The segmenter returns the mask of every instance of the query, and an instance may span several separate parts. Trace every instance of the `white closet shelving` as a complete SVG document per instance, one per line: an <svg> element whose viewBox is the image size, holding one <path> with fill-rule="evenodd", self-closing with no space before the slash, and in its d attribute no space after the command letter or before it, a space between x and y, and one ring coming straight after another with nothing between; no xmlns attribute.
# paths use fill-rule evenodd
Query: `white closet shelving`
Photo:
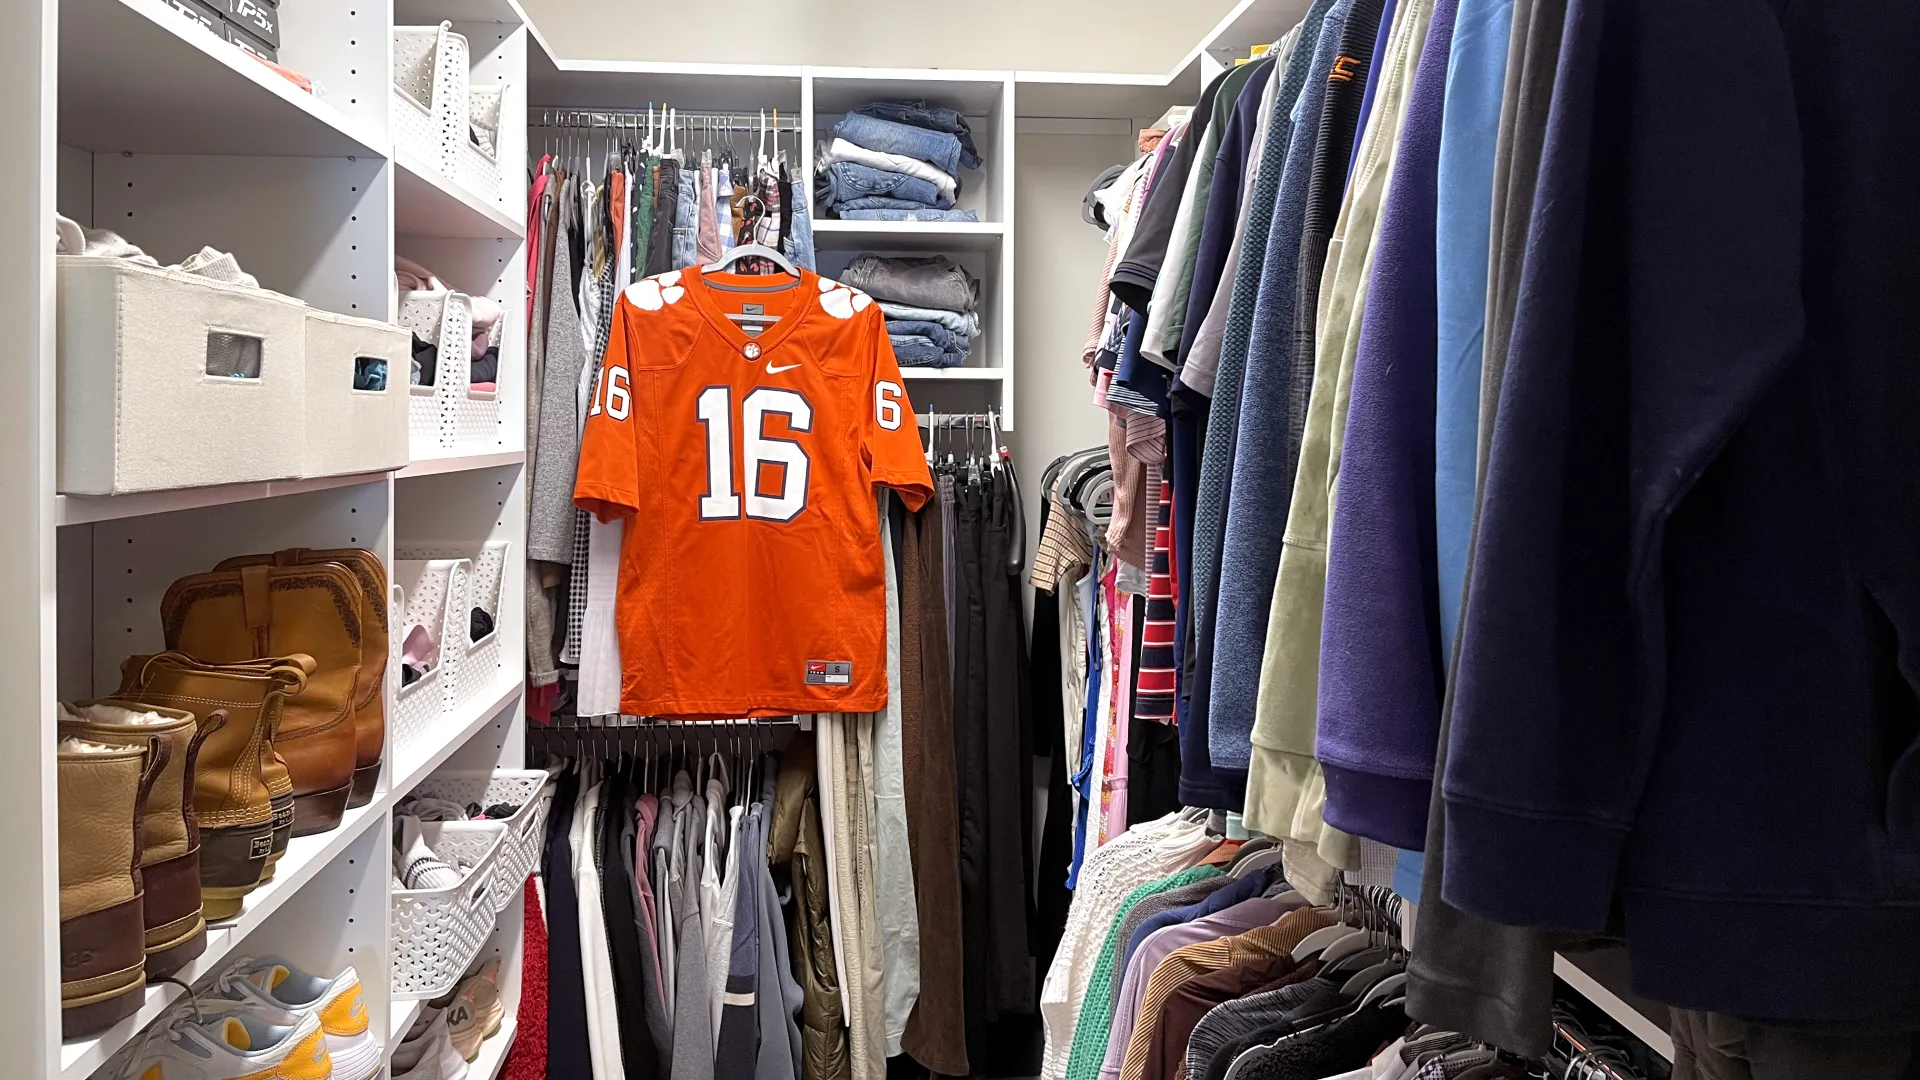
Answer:
<svg viewBox="0 0 1920 1080"><path fill-rule="evenodd" d="M377 795L328 832L293 839L272 881L248 895L237 918L210 925L205 953L177 975L192 984L242 955L279 955L312 972L359 971L373 1028L394 1046L420 1006L390 993L393 807L434 772L519 767L524 749L525 175L526 26L511 0L280 0L281 64L313 81L312 93L157 0L51 0L21 5L4 40L0 127L15 145L17 195L0 214L10 386L0 467L0 594L11 611L0 656L0 696L14 722L0 727L0 799L9 837L0 888L8 979L0 980L0 1042L10 1053L10 1076L91 1077L180 996L175 986L151 985L137 1014L93 1038L61 1040L54 732L55 701L112 692L122 657L163 648L158 599L171 581L231 556L295 546L371 548L392 569L396 550L419 544L508 545L494 611L501 643L492 669L465 672L481 686L405 746L391 739L398 664L388 668L389 743ZM416 443L402 469L91 497L56 490L58 350L53 225L55 210L88 225L112 229L167 263L207 245L231 252L264 286L323 310L390 321L398 317L392 272L396 253L432 267L454 288L503 303L496 419L454 448ZM390 114L392 27L445 20L469 40L472 83L504 89L496 190L470 190L429 157L394 145ZM502 1065L517 1022L522 911L516 890L482 952L501 956L508 1019L469 1075L490 1080ZM180 416L191 437L220 446L218 418ZM301 438L301 416L286 416L288 439ZM247 445L220 447L240 460Z"/></svg>

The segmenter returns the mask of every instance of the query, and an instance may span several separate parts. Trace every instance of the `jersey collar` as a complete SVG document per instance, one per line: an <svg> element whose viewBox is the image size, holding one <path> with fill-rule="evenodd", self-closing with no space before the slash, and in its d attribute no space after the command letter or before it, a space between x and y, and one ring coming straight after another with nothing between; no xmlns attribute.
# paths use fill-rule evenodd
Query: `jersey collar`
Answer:
<svg viewBox="0 0 1920 1080"><path fill-rule="evenodd" d="M729 319L707 280L703 269L697 266L683 272L688 278L688 292L703 315L718 333L727 340L734 350L744 356L749 355L747 345L757 346L752 359L762 357L783 342L818 304L819 278L811 271L801 268L799 281L790 287L796 298L790 310L778 321L756 337L747 335L740 327Z"/></svg>

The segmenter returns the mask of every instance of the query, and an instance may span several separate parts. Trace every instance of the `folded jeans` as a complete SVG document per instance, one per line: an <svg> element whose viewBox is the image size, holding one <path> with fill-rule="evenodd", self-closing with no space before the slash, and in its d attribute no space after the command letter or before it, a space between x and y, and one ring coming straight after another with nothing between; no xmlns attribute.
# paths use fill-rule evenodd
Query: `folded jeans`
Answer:
<svg viewBox="0 0 1920 1080"><path fill-rule="evenodd" d="M822 205L830 207L864 198L883 197L911 202L919 206L946 209L953 205L951 198L944 197L934 183L922 178L851 162L832 162L824 169L818 198Z"/></svg>
<svg viewBox="0 0 1920 1080"><path fill-rule="evenodd" d="M830 142L822 144L816 151L817 168L823 170L829 165L843 162L863 165L877 170L901 173L925 180L935 185L941 197L949 199L956 198L961 186L957 177L927 162L904 155L874 151L837 137Z"/></svg>
<svg viewBox="0 0 1920 1080"><path fill-rule="evenodd" d="M863 253L850 263L840 278L847 284L866 292L880 300L959 312L971 312L977 308L979 283L945 255L923 257L889 258Z"/></svg>
<svg viewBox="0 0 1920 1080"><path fill-rule="evenodd" d="M964 168L976 170L982 166L982 160L977 152L969 124L956 110L929 107L924 100L905 101L875 101L853 111L868 116L955 135L962 146L959 161Z"/></svg>
<svg viewBox="0 0 1920 1080"><path fill-rule="evenodd" d="M918 208L875 208L836 206L834 210L842 220L937 222L961 222L970 223L978 221L977 213L972 210L949 210Z"/></svg>
<svg viewBox="0 0 1920 1080"><path fill-rule="evenodd" d="M958 352L964 354L970 351L971 345L970 339L937 323L927 320L888 318L886 322L888 334L896 336L914 336L925 337L943 350Z"/></svg>
<svg viewBox="0 0 1920 1080"><path fill-rule="evenodd" d="M951 175L958 172L961 148L958 138L951 134L873 117L850 111L833 129L836 136L868 150L896 154L924 161Z"/></svg>
<svg viewBox="0 0 1920 1080"><path fill-rule="evenodd" d="M889 335L897 364L902 367L922 367L941 368L957 366L965 359L964 354L942 349L928 338L915 335Z"/></svg>
<svg viewBox="0 0 1920 1080"><path fill-rule="evenodd" d="M981 332L980 320L977 313L923 307L881 300L880 305L886 319L924 320L938 324L957 334L964 334L970 338L979 336Z"/></svg>

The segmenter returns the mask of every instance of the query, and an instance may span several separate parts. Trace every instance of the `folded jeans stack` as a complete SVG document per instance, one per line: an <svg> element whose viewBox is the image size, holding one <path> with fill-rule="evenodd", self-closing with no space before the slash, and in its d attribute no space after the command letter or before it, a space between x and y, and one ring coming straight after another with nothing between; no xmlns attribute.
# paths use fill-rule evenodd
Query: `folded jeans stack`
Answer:
<svg viewBox="0 0 1920 1080"><path fill-rule="evenodd" d="M880 302L899 366L943 368L961 365L970 353L972 340L981 333L978 314L979 282L944 255L913 258L889 258L864 253L853 260L841 277L844 283L864 291Z"/></svg>
<svg viewBox="0 0 1920 1080"><path fill-rule="evenodd" d="M978 169L981 165L967 121L952 109L929 108L922 102L873 102L850 112L833 127L834 140L819 149L818 199L822 210L846 220L908 221L978 221L975 211L954 209L959 187L959 168Z"/></svg>

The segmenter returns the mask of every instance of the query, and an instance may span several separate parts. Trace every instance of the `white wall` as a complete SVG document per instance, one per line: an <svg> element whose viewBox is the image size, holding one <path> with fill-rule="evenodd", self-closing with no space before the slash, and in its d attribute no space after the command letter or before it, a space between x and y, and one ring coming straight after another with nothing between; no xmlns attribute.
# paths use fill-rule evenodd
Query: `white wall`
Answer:
<svg viewBox="0 0 1920 1080"><path fill-rule="evenodd" d="M522 0L522 6L557 55L577 59L1047 70L1166 74L1231 6L1231 0L1191 0L1178 4L1155 0L983 0L919 8L887 7L860 0L739 0L726 4L616 2L612 0Z"/></svg>
<svg viewBox="0 0 1920 1080"><path fill-rule="evenodd" d="M1018 135L1016 151L1016 280L1019 290L1016 323L1016 427L1009 437L1027 504L1029 560L1038 538L1042 473L1054 457L1106 442L1107 414L1095 406L1080 353L1088 332L1106 249L1104 233L1082 221L1079 207L1089 183L1105 167L1135 156L1133 135Z"/></svg>

